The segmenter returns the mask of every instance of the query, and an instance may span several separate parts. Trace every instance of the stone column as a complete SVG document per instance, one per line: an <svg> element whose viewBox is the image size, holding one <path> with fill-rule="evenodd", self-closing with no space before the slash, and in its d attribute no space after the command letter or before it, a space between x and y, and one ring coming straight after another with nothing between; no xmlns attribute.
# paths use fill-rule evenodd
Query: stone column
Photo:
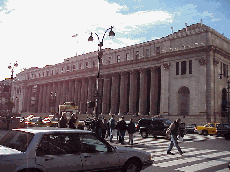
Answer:
<svg viewBox="0 0 230 172"><path fill-rule="evenodd" d="M140 95L139 102L140 100L139 108L140 112L142 115L146 115L148 114L147 109L147 103L148 105L147 100L148 102L147 95L148 92L146 91L148 90L147 83L147 69L141 69L140 72Z"/></svg>
<svg viewBox="0 0 230 172"><path fill-rule="evenodd" d="M80 80L82 81L81 93L81 97L80 112L81 114L85 114L86 112L86 94L87 86L86 79L84 78Z"/></svg>
<svg viewBox="0 0 230 172"><path fill-rule="evenodd" d="M46 91L47 89L47 84L44 84L43 87L43 94L42 107L42 112L45 113L46 109L46 99L47 95Z"/></svg>
<svg viewBox="0 0 230 172"><path fill-rule="evenodd" d="M110 75L106 75L104 78L103 91L103 96L102 100L103 98L102 110L102 114L109 114L110 112L110 104L111 100L110 102L111 92L111 77Z"/></svg>
<svg viewBox="0 0 230 172"><path fill-rule="evenodd" d="M129 73L127 72L122 72L121 75L120 91L120 112L119 110L120 115L127 115L129 107L128 104L129 106Z"/></svg>
<svg viewBox="0 0 230 172"><path fill-rule="evenodd" d="M150 95L150 114L153 115L157 115L157 111L158 97L158 76L157 67L156 69L155 67L151 69L151 80Z"/></svg>
<svg viewBox="0 0 230 172"><path fill-rule="evenodd" d="M95 97L95 77L89 77L88 90L88 97L87 102L92 101L96 101L93 99L95 99L94 95ZM92 114L94 109L95 108L87 108L87 114Z"/></svg>
<svg viewBox="0 0 230 172"><path fill-rule="evenodd" d="M161 94L160 110L160 114L164 114L168 115L169 113L169 70L170 64L168 63L163 63L165 64L161 65Z"/></svg>
<svg viewBox="0 0 230 172"><path fill-rule="evenodd" d="M28 86L27 88L28 92L27 107L27 112L30 112L31 99L32 93L32 86Z"/></svg>
<svg viewBox="0 0 230 172"><path fill-rule="evenodd" d="M129 105L129 112L132 114L138 113L138 106L137 108L138 103L138 99L139 95L138 97L139 90L138 92L139 76L139 72L136 70L134 70L130 72L130 90Z"/></svg>
<svg viewBox="0 0 230 172"><path fill-rule="evenodd" d="M63 85L62 94L62 102L66 102L68 100L66 99L67 93L67 81L63 81Z"/></svg>
<svg viewBox="0 0 230 172"><path fill-rule="evenodd" d="M41 113L42 112L42 108L43 94L43 85L41 84L37 87L39 87L39 91L38 104L38 112Z"/></svg>
<svg viewBox="0 0 230 172"><path fill-rule="evenodd" d="M80 108L79 101L79 93L80 95L79 91L80 87L79 85L79 81L77 78L75 81L74 97L74 102L77 107L78 105L78 110Z"/></svg>
<svg viewBox="0 0 230 172"><path fill-rule="evenodd" d="M50 83L47 84L46 97L46 112L50 112L50 108L49 104L50 94L51 90L50 92L51 88L49 87L51 87Z"/></svg>
<svg viewBox="0 0 230 172"><path fill-rule="evenodd" d="M57 106L62 104L61 99L61 84L60 80L57 84L57 95L56 102Z"/></svg>
<svg viewBox="0 0 230 172"><path fill-rule="evenodd" d="M112 77L112 81L111 96L111 114L118 114L119 110L119 106L120 100L119 102L120 92L120 88L119 90L120 82L120 77L119 73L113 73Z"/></svg>

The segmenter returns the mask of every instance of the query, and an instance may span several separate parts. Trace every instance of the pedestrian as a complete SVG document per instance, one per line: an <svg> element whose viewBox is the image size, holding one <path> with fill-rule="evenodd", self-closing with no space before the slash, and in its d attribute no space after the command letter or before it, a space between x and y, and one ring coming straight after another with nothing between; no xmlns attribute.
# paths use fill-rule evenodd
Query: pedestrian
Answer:
<svg viewBox="0 0 230 172"><path fill-rule="evenodd" d="M120 125L119 127L120 123L120 120L122 119L119 119L116 124L115 130L116 128L117 132L117 141L118 139L120 144L121 143L121 139L120 128L119 129Z"/></svg>
<svg viewBox="0 0 230 172"><path fill-rule="evenodd" d="M121 137L121 144L124 144L124 139L125 133L127 129L126 122L124 120L124 115L123 117L122 115L121 120L119 123L119 129Z"/></svg>
<svg viewBox="0 0 230 172"><path fill-rule="evenodd" d="M113 142L112 139L115 134L114 133L116 124L115 123L115 118L114 120L115 116L116 115L112 115L112 116L109 122L110 134L110 142Z"/></svg>
<svg viewBox="0 0 230 172"><path fill-rule="evenodd" d="M96 131L94 132L100 137L102 137L102 128L101 130L102 126L102 120L100 116L96 121L95 126Z"/></svg>
<svg viewBox="0 0 230 172"><path fill-rule="evenodd" d="M70 119L68 124L69 126L69 128L74 129L76 129L76 126L75 125L77 120L76 119L74 116L74 114L71 115L71 119Z"/></svg>
<svg viewBox="0 0 230 172"><path fill-rule="evenodd" d="M183 153L181 149L178 144L177 139L178 134L180 137L180 132L179 128L181 121L181 119L179 118L171 124L167 130L166 133L167 137L170 133L171 137L171 141L168 148L167 153L168 154L174 155L175 154L171 153L171 151L174 145L175 145L175 146L180 154L181 156Z"/></svg>
<svg viewBox="0 0 230 172"><path fill-rule="evenodd" d="M105 118L104 118L101 129L102 129L102 138L105 138L106 137L106 133L108 129L107 123L107 119Z"/></svg>
<svg viewBox="0 0 230 172"><path fill-rule="evenodd" d="M110 128L109 125L110 127L109 122L111 121L107 120L107 132L106 137L107 139L110 135Z"/></svg>
<svg viewBox="0 0 230 172"><path fill-rule="evenodd" d="M59 122L59 127L62 128L67 128L68 127L67 124L67 120L66 113L63 113L63 114Z"/></svg>
<svg viewBox="0 0 230 172"><path fill-rule="evenodd" d="M135 132L135 123L134 125L133 120L131 117L130 122L128 125L128 129L126 130L128 130L129 138L129 144L132 145L133 145L133 136Z"/></svg>

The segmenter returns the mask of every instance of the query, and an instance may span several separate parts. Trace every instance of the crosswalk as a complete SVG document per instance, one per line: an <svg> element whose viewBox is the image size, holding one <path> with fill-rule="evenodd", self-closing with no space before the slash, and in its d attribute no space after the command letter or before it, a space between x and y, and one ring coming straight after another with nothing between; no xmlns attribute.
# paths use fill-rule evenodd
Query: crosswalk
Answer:
<svg viewBox="0 0 230 172"><path fill-rule="evenodd" d="M150 153L152 157L153 162L153 166L158 167L165 169L170 168L174 171L185 172L208 171L213 171L213 168L222 165L226 167L216 172L225 172L230 170L227 167L227 163L230 162L230 151L220 151L212 149L207 149L189 148L181 147L182 151L186 152L181 156L174 147L172 153L175 153L175 155L167 155L166 151L168 147L170 141L162 138L158 139L152 138L141 139L143 138L136 136L134 139L134 146L131 148L145 151ZM189 139L185 139L190 142L190 141L199 140L198 138ZM205 139L217 139L214 137L202 137ZM128 138L129 137L125 136L125 142L128 143ZM131 146L127 144L123 146ZM195 136L199 138L199 135ZM147 169L143 171L147 172Z"/></svg>

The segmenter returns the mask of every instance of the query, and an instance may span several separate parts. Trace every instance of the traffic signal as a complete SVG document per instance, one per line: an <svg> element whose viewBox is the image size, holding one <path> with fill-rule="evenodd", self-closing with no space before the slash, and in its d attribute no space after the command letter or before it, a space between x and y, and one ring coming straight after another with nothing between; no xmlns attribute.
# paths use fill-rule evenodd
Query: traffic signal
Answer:
<svg viewBox="0 0 230 172"><path fill-rule="evenodd" d="M93 101L88 101L87 103L87 107L90 108L96 107L95 106L95 102Z"/></svg>

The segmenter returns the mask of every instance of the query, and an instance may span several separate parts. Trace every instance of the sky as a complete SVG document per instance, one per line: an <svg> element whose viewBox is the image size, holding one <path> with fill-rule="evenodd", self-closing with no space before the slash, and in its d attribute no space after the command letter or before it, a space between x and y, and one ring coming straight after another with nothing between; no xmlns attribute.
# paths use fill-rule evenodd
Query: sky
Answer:
<svg viewBox="0 0 230 172"><path fill-rule="evenodd" d="M186 22L188 26L193 24L200 23L201 18L203 24L209 26L230 39L230 0L134 0L0 0L0 56L1 60L0 65L0 81L11 76L11 69L7 69L9 65L13 66L17 62L19 67L14 67L14 76L26 68L37 67L42 68L48 65L54 65L62 62L66 59L75 56L98 50L98 37L93 33L94 42L87 42L91 32L97 33L101 41L106 30L112 26L116 36L111 40L108 35L109 31L105 34L103 48L110 48L115 49L157 39L164 37L172 33L171 26L175 32L184 28ZM71 37L77 34L77 37Z"/></svg>

